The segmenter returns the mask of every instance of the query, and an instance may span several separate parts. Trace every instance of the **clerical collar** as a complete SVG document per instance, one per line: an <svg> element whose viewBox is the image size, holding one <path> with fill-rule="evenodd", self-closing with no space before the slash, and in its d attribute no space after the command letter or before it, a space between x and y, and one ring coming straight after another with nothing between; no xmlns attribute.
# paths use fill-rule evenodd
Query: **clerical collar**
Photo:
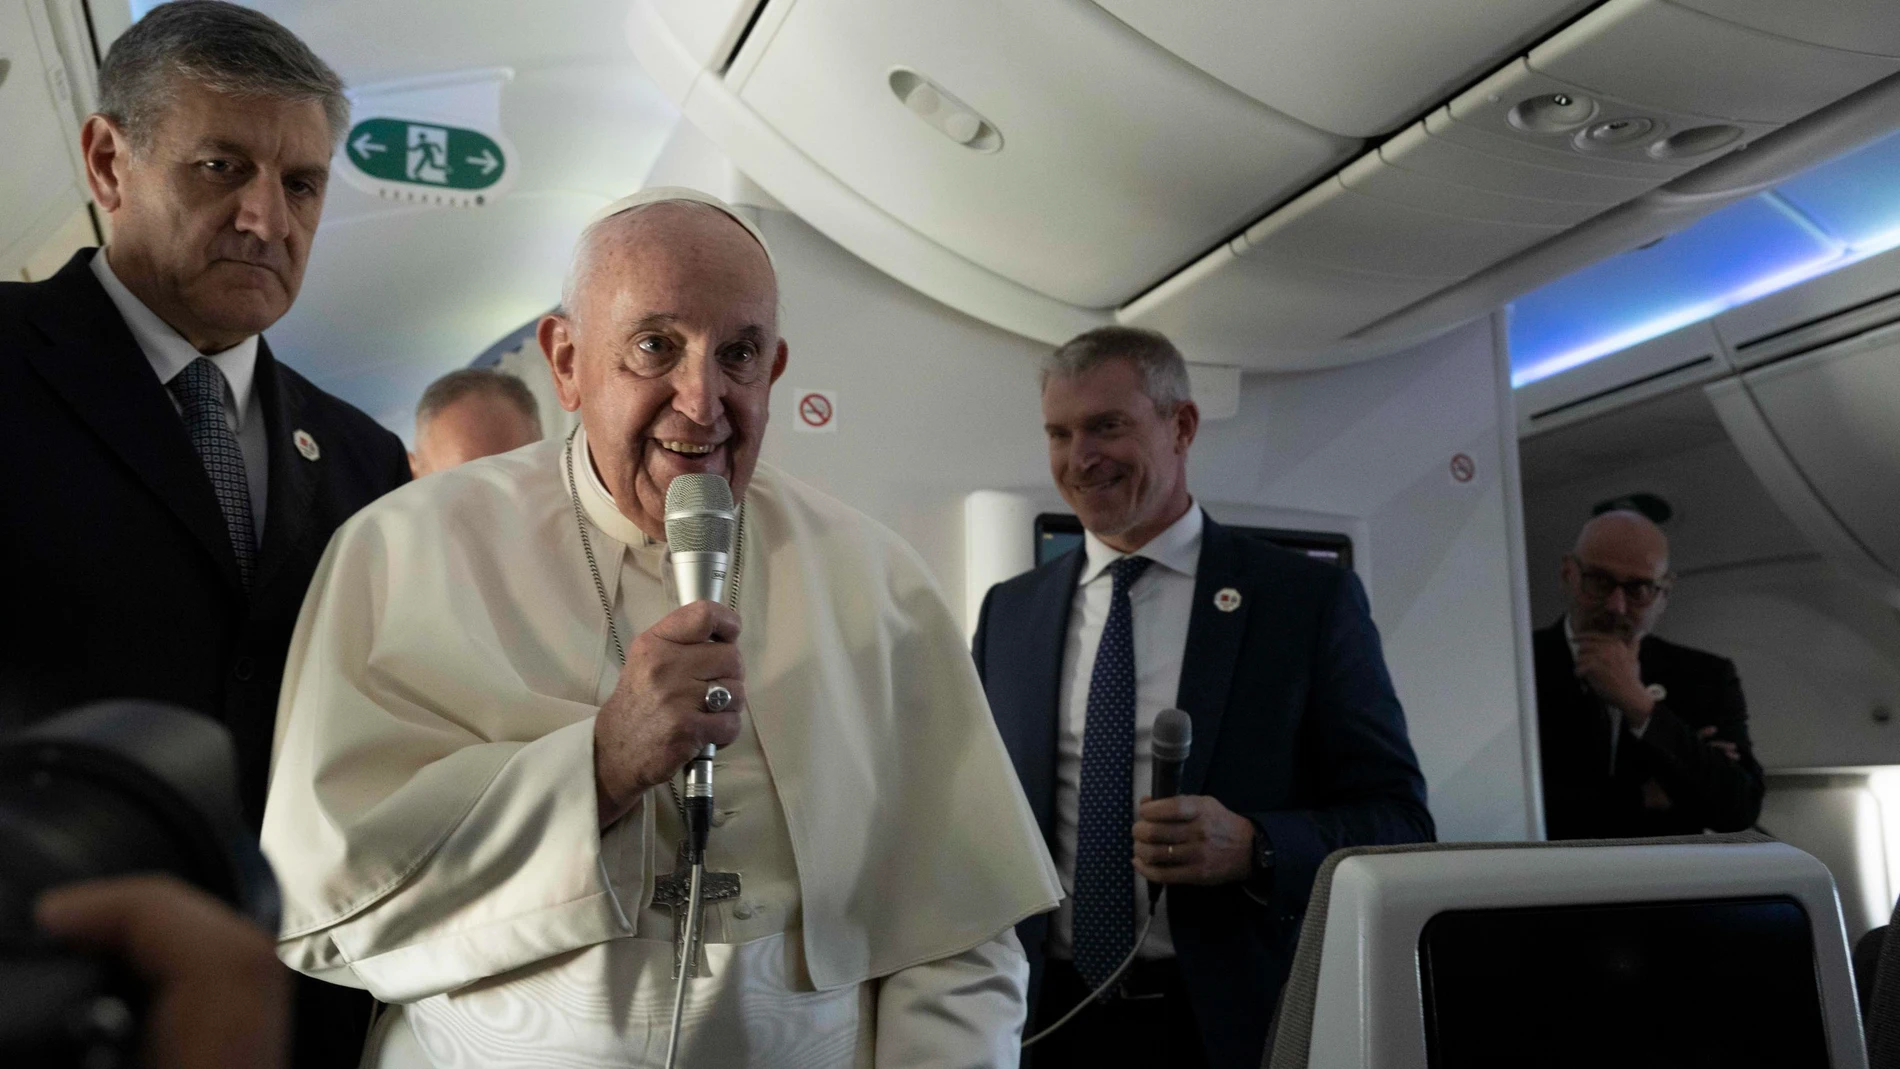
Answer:
<svg viewBox="0 0 1900 1069"><path fill-rule="evenodd" d="M619 510L612 495L600 478L591 457L585 431L583 427L576 432L572 447L575 451L576 491L581 505L590 520L609 537L629 547L650 548L663 544L648 535Z"/></svg>

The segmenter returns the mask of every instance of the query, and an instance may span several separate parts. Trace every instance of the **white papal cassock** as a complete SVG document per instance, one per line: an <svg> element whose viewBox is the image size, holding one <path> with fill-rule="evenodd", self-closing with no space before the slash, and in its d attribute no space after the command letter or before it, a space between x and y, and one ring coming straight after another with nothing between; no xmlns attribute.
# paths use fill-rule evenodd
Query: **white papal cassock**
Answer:
<svg viewBox="0 0 1900 1069"><path fill-rule="evenodd" d="M656 878L672 871L682 827L667 788L650 791L636 810L604 830L597 827L592 720L620 675L563 470L563 442L550 441L419 480L372 505L338 531L320 566L291 644L262 842L284 888L283 960L307 974L366 989L393 1006L374 1032L369 1064L388 1066L642 1066L662 1061L670 1015L673 917L651 905ZM1027 971L1011 925L1058 902L1058 880L993 725L959 630L917 556L893 534L839 503L761 464L744 500L738 604L749 704L739 741L721 750L709 868L741 873L743 893L707 910L705 975L692 982L683 1066L1015 1065ZM579 438L574 468L580 504L622 642L646 629L675 606L664 549L618 512Z"/></svg>

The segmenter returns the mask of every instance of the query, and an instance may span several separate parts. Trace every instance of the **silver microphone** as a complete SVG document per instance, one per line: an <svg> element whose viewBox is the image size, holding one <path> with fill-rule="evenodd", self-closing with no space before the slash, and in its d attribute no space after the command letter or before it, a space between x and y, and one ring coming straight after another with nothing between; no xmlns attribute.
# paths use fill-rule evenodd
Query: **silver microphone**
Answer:
<svg viewBox="0 0 1900 1069"><path fill-rule="evenodd" d="M724 601L737 531L736 505L728 482L719 475L694 473L676 476L668 487L665 505L665 529L678 602L682 606L699 601ZM688 765L684 801L688 825L690 855L693 860L703 859L713 805L713 763L717 748L709 743Z"/></svg>

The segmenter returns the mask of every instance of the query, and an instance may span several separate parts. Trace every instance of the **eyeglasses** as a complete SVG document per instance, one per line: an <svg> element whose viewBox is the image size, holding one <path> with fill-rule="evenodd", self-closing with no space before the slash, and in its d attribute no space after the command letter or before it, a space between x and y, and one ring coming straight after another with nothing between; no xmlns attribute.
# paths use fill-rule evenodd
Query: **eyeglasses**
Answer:
<svg viewBox="0 0 1900 1069"><path fill-rule="evenodd" d="M1629 604L1635 607L1645 607L1669 591L1671 583L1669 576L1657 581L1642 579L1620 580L1615 576L1603 570L1579 564L1579 571L1582 591L1593 601L1606 601L1613 592L1620 590Z"/></svg>

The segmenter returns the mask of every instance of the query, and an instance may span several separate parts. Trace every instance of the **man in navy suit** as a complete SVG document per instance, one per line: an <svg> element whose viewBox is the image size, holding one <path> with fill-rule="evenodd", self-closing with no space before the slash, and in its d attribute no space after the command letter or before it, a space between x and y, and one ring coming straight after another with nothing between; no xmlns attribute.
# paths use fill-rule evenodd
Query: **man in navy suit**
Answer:
<svg viewBox="0 0 1900 1069"><path fill-rule="evenodd" d="M289 310L297 294L321 210L333 147L347 129L348 106L338 76L283 26L238 4L188 1L157 6L115 41L100 71L100 107L79 133L92 196L112 222L109 248L81 250L54 278L0 288L0 498L0 729L27 724L86 701L118 697L160 698L214 716L232 733L242 803L253 828L261 821L278 694L289 640L316 565L334 530L356 510L410 478L401 440L275 360L260 334ZM355 1065L371 1007L362 993L312 982L299 987L298 1065Z"/></svg>
<svg viewBox="0 0 1900 1069"><path fill-rule="evenodd" d="M1083 546L989 591L973 649L997 722L1062 875L1068 897L1059 913L1026 920L1018 930L1032 963L1032 1033L1079 1005L1133 951L1135 964L1107 995L1030 1052L1042 1066L1139 1064L1257 1066L1317 867L1328 853L1347 846L1429 840L1434 835L1425 790L1362 588L1352 573L1229 532L1203 514L1186 487L1186 459L1199 425L1180 353L1157 333L1112 326L1087 332L1056 350L1044 369L1042 401L1053 481L1087 530ZM1147 801L1149 733L1161 708L1185 709L1193 724L1193 744L1177 798ZM1149 908L1143 880L1168 888L1144 941L1137 938Z"/></svg>

